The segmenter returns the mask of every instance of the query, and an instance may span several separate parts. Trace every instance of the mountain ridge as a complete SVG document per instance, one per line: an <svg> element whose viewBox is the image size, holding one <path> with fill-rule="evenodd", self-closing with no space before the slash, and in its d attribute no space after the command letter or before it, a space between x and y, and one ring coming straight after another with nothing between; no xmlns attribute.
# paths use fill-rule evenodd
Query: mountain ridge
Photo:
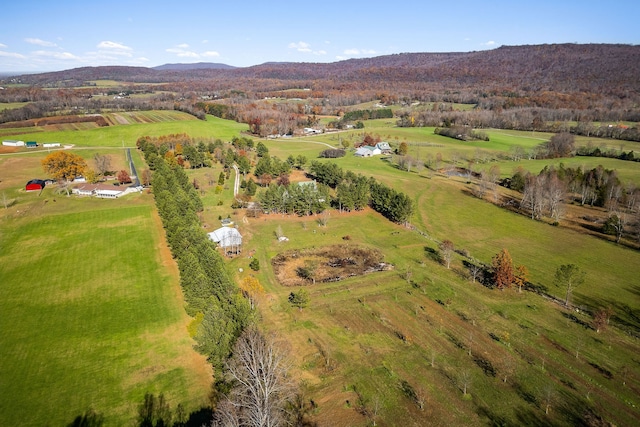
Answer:
<svg viewBox="0 0 640 427"><path fill-rule="evenodd" d="M544 44L534 45L502 46L491 50L464 52L430 53L426 52L398 53L367 58L355 58L328 63L270 62L248 67L233 67L225 64L205 65L210 63L186 64L167 64L154 68L119 66L83 67L62 71L18 76L13 79L26 84L48 86L77 86L89 81L102 79L134 83L168 83L198 81L237 81L241 79L264 79L286 81L327 81L371 86L398 83L445 84L453 87L484 86L489 87L502 86L523 87L533 91L555 90L578 91L592 91L602 86L603 90L628 90L640 92L640 46L619 44Z"/></svg>

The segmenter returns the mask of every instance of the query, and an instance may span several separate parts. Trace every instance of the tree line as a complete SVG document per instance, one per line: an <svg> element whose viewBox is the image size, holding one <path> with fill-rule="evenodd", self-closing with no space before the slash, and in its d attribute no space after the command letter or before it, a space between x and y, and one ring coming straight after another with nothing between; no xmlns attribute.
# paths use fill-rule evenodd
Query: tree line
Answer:
<svg viewBox="0 0 640 427"><path fill-rule="evenodd" d="M415 207L412 199L405 194L376 181L373 177L366 178L361 175L356 175L349 170L346 174L336 163L315 161L311 163L310 173L320 183L336 189L336 197L333 204L340 209L362 209L367 202L375 210L393 222L400 223L407 223L414 211Z"/></svg>
<svg viewBox="0 0 640 427"><path fill-rule="evenodd" d="M228 276L222 258L202 228L197 213L202 211L203 206L196 190L181 166L176 163L171 165L161 156L158 149L154 144L139 140L138 146L142 151L152 172L152 188L158 210L161 217L169 246L180 270L180 281L186 304L186 311L199 322L195 335L198 350L204 354L216 369L222 369L227 358L231 355L233 344L250 320L251 312L249 305L237 287Z"/></svg>

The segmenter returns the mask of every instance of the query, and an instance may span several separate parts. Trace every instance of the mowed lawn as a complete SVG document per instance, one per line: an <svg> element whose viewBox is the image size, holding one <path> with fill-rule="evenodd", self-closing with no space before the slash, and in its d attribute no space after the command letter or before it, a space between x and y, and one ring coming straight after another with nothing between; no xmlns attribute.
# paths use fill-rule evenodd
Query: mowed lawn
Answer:
<svg viewBox="0 0 640 427"><path fill-rule="evenodd" d="M13 218L4 217L0 226L0 425L58 426L67 424L90 408L105 416L105 425L130 425L146 392L164 393L173 408L181 402L190 413L206 406L211 376L204 359L195 352L185 327L188 320L184 312L176 278L162 263L171 263L170 257L161 257L161 228L154 216L151 195L141 195L117 200L95 200L58 197L20 217L18 207Z"/></svg>

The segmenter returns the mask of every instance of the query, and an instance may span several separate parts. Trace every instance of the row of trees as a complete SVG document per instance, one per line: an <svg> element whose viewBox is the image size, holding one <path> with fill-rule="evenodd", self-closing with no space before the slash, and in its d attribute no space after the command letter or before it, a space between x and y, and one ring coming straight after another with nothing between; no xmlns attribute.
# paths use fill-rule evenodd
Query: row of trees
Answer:
<svg viewBox="0 0 640 427"><path fill-rule="evenodd" d="M271 183L268 188L259 194L259 201L262 209L269 212L288 214L293 213L301 216L322 213L329 205L329 191L327 186L320 184L311 183L282 185Z"/></svg>
<svg viewBox="0 0 640 427"><path fill-rule="evenodd" d="M341 210L362 209L368 203L375 210L393 222L406 223L414 212L414 204L412 199L406 195L378 182L373 178L366 178L361 175L356 175L349 171L345 174L343 170L335 163L313 161L309 172L321 183L336 189L336 197L333 204Z"/></svg>
<svg viewBox="0 0 640 427"><path fill-rule="evenodd" d="M396 113L398 118L396 124L401 127L455 127L460 126L478 129L489 128L560 133L570 133L576 135L635 141L640 141L640 128L636 126L604 125L595 125L591 120L617 122L621 120L636 121L639 117L618 111L614 115L604 111L591 117L584 117L591 112L586 112L578 110L539 108L497 109L492 110L479 108L469 111L441 111L406 109L401 110Z"/></svg>
<svg viewBox="0 0 640 427"><path fill-rule="evenodd" d="M203 210L202 202L184 170L177 164L169 165L159 153L155 145L148 143L140 143L140 147L153 173L152 178L153 192L172 253L177 261L180 272L180 282L185 299L187 312L200 321L195 334L198 350L206 355L215 368L221 369L231 353L233 344L250 320L250 307L235 284L231 281L226 272L222 258L202 228L197 213Z"/></svg>
<svg viewBox="0 0 640 427"><path fill-rule="evenodd" d="M562 213L562 202L573 198L582 205L605 207L611 211L626 209L630 211L637 209L637 205L640 200L640 191L631 184L626 186L622 184L615 170L609 170L599 166L586 171L581 167L576 168L566 167L561 163L558 168L551 166L546 166L537 176L519 168L510 179L503 181L503 185L515 190L519 191L523 194L521 206L531 211L532 218L539 219L547 212L551 218L558 220Z"/></svg>

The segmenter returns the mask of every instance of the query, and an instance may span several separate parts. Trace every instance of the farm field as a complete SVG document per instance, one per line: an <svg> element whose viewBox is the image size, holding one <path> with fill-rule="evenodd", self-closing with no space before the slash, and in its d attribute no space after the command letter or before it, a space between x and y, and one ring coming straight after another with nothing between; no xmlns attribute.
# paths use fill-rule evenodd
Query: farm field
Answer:
<svg viewBox="0 0 640 427"><path fill-rule="evenodd" d="M187 133L195 138L218 138L229 140L240 132L249 129L246 125L226 120L222 120L212 116L207 116L207 121L195 120L190 114L171 111L152 111L150 112L124 113L113 116L113 122L119 126L95 127L90 129L48 130L37 128L14 128L0 129L0 137L4 138L19 139L26 141L51 142L59 142L63 144L72 144L76 146L105 147L120 147L125 146L134 148L136 139L142 136L157 136L180 133Z"/></svg>
<svg viewBox="0 0 640 427"><path fill-rule="evenodd" d="M519 215L468 195L474 183L427 170L409 173L380 158L362 159L349 154L333 161L345 170L362 173L409 195L418 206L409 228L390 222L370 209L346 214L331 210L329 217L276 215L248 218L244 209L232 209L234 172L216 189L222 165L187 171L191 179L197 179L205 208L201 217L207 232L219 226L219 218L232 217L244 237L243 255L228 260L228 268L238 283L251 273L267 290L258 305L261 326L284 337L291 350L293 374L307 397L317 404L310 417L321 425L358 426L425 425L425 420L440 425L574 425L586 419L605 420L616 425L636 425L640 400L640 372L638 360L640 252L562 226L557 227ZM206 406L212 376L202 357L193 352L176 277L177 271L166 250L151 195L145 193L117 200L78 199L22 192L23 183L41 173L40 162L45 150L0 156L0 191L17 200L16 205L0 211L0 325L5 333L0 342L0 377L11 379L0 383L0 426L25 419L64 425L91 407L106 416L106 426L130 423L145 392L165 393L173 407L180 402L191 412ZM270 264L274 257L289 250L351 245L379 250L393 269L334 282L309 284L310 305L300 310L288 304L289 293L301 288L280 285ZM110 154L115 169L123 165L123 147L134 147L138 136L186 133L196 138L229 140L247 127L208 116L207 121L185 120L142 123L144 116L135 116L101 129L40 133L50 140L70 141L74 152L90 160L95 153ZM528 267L530 283L561 299L565 292L554 285L554 272L560 264L575 263L586 272L586 282L574 290L573 301L580 311L571 311L533 292L499 291L472 281L465 265L471 258L487 264L503 247L509 250L516 264ZM445 164L454 153L473 154L478 147L433 135L433 129L397 129L387 121L369 121L364 128L396 144L407 140L412 155L425 159L442 152ZM311 137L261 141L278 157L305 155L311 162L325 147L339 145L341 138L357 139L362 130ZM542 142L525 133L490 131L493 139L486 149L507 177L517 165L533 171L544 167L545 161L513 162L498 158L514 143L529 148ZM620 169L620 176L640 185L640 164L595 158L563 159L566 165L589 161ZM605 307L613 309L610 326L600 333L592 329L590 311ZM438 242L449 238L458 251L449 270L440 262ZM258 273L249 269L250 253L261 262ZM133 157L139 170L145 166L138 152ZM277 242L277 228L290 240ZM36 133L11 138L37 139ZM307 179L300 171L292 178Z"/></svg>
<svg viewBox="0 0 640 427"><path fill-rule="evenodd" d="M117 200L100 200L57 197L47 191L9 209L11 213L0 220L0 278L1 344L0 425L66 425L90 408L105 416L105 425L124 425L133 420L145 393L164 393L174 408L180 402L189 413L206 406L211 373L204 359L192 349L192 341L185 330L188 319L183 310L174 266L162 242L161 228L149 195L136 195Z"/></svg>

